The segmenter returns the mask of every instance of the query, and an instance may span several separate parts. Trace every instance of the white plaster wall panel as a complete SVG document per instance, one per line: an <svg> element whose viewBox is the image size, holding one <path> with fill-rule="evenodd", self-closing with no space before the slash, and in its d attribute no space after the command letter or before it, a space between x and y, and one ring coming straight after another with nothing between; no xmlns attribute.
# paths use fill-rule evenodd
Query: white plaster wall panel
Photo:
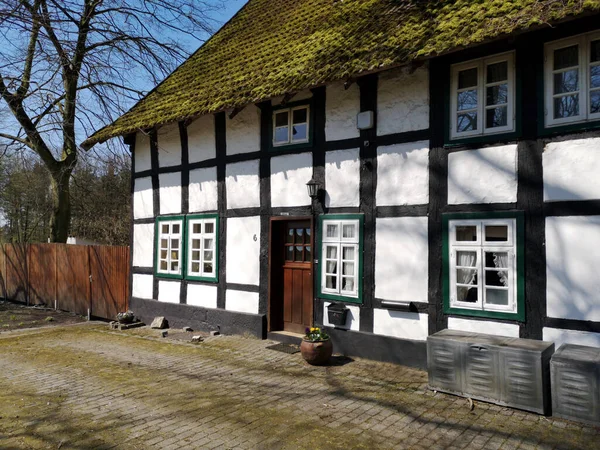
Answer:
<svg viewBox="0 0 600 450"><path fill-rule="evenodd" d="M189 211L193 212L214 211L218 209L218 188L216 167L203 168L190 171L190 176L188 192L189 194Z"/></svg>
<svg viewBox="0 0 600 450"><path fill-rule="evenodd" d="M327 207L358 207L360 202L359 194L360 180L360 160L359 149L332 151L326 153L325 177L325 185L326 193L325 202Z"/></svg>
<svg viewBox="0 0 600 450"><path fill-rule="evenodd" d="M254 105L248 105L232 119L226 118L227 155L256 152L260 151L260 109Z"/></svg>
<svg viewBox="0 0 600 450"><path fill-rule="evenodd" d="M135 172L140 172L148 170L151 170L151 156L150 137L145 133L139 132L136 134L135 149Z"/></svg>
<svg viewBox="0 0 600 450"><path fill-rule="evenodd" d="M312 155L308 152L303 154L275 157L271 159L271 185L272 207L303 206L310 205L310 198L307 193L306 183L312 178Z"/></svg>
<svg viewBox="0 0 600 450"><path fill-rule="evenodd" d="M134 219L150 218L154 216L153 207L153 196L152 181L151 177L137 179L135 180L133 200L133 207Z"/></svg>
<svg viewBox="0 0 600 450"><path fill-rule="evenodd" d="M426 314L397 311L382 309L374 309L373 328L374 334L419 341L423 341L427 339L428 333L428 315Z"/></svg>
<svg viewBox="0 0 600 450"><path fill-rule="evenodd" d="M147 299L152 299L153 291L153 276L151 275L133 274L132 292L132 296L136 298Z"/></svg>
<svg viewBox="0 0 600 450"><path fill-rule="evenodd" d="M226 250L227 266L226 281L229 283L259 285L260 249L260 217L245 217L243 218L231 218L227 219L227 241Z"/></svg>
<svg viewBox="0 0 600 450"><path fill-rule="evenodd" d="M593 347L600 347L600 333L569 330L550 328L545 327L543 330L543 341L555 342L555 349L557 350L561 345L566 343L569 344L581 345Z"/></svg>
<svg viewBox="0 0 600 450"><path fill-rule="evenodd" d="M357 83L354 83L346 90L343 82L338 82L326 87L326 124L325 129L327 141L331 141L355 138L360 137L360 132L357 127L357 116L360 111L360 91Z"/></svg>
<svg viewBox="0 0 600 450"><path fill-rule="evenodd" d="M135 267L153 267L154 230L155 224L135 224L133 227L133 260L132 265Z"/></svg>
<svg viewBox="0 0 600 450"><path fill-rule="evenodd" d="M187 127L188 140L189 162L193 163L216 158L216 148L215 133L214 116L212 115L205 115L198 118Z"/></svg>
<svg viewBox="0 0 600 450"><path fill-rule="evenodd" d="M600 216L581 216L577 217L546 217L547 308L547 316L552 317L591 321L600 321L600 278L597 271L600 266L600 253L597 249L600 245Z"/></svg>
<svg viewBox="0 0 600 450"><path fill-rule="evenodd" d="M514 203L517 199L517 145L512 145L502 146L456 152L449 155L448 166L448 204L489 203Z"/></svg>
<svg viewBox="0 0 600 450"><path fill-rule="evenodd" d="M349 311L347 312L346 324L343 326L336 326L339 328L347 329L355 331L360 331L360 307L356 305L345 304ZM335 327L328 321L328 313L327 308L332 302L324 302L323 321L323 325L328 326Z"/></svg>
<svg viewBox="0 0 600 450"><path fill-rule="evenodd" d="M429 200L429 147L428 140L410 143L379 147L378 149L376 205L381 206L410 205L428 204Z"/></svg>
<svg viewBox="0 0 600 450"><path fill-rule="evenodd" d="M448 328L452 330L466 331L500 336L519 337L519 326L515 324L511 324L489 321L483 321L464 319L463 318L449 317L448 320Z"/></svg>
<svg viewBox="0 0 600 450"><path fill-rule="evenodd" d="M181 141L178 122L172 124L168 124L160 128L157 133L158 154L159 166L162 167L176 166L181 165L182 161L181 145Z"/></svg>
<svg viewBox="0 0 600 450"><path fill-rule="evenodd" d="M160 212L161 215L168 214L176 214L181 213L181 175L180 171L175 173L159 174L159 182Z"/></svg>
<svg viewBox="0 0 600 450"><path fill-rule="evenodd" d="M600 199L600 148L600 138L583 139L551 143L546 146L543 155L544 191L544 201L585 200Z"/></svg>
<svg viewBox="0 0 600 450"><path fill-rule="evenodd" d="M375 297L389 300L428 302L428 217L403 217L401 218L377 218L376 223L376 244Z"/></svg>
<svg viewBox="0 0 600 450"><path fill-rule="evenodd" d="M429 90L428 71L427 67L421 67L411 74L406 68L382 73L379 78L378 87L377 134L382 135L427 129L429 128Z"/></svg>
<svg viewBox="0 0 600 450"><path fill-rule="evenodd" d="M213 286L193 284L188 284L187 299L187 305L217 309L217 287Z"/></svg>
<svg viewBox="0 0 600 450"><path fill-rule="evenodd" d="M179 304L180 300L181 281L166 281L160 280L158 288L158 301L166 303L170 303Z"/></svg>
<svg viewBox="0 0 600 450"><path fill-rule="evenodd" d="M250 292L237 291L228 289L226 292L226 310L254 314L258 314L259 308L259 294Z"/></svg>
<svg viewBox="0 0 600 450"><path fill-rule="evenodd" d="M290 102L295 102L307 100L311 99L313 95L311 91L309 90L305 90L297 93L290 99ZM285 96L279 96L272 99L272 105L275 106L279 106L283 100Z"/></svg>
<svg viewBox="0 0 600 450"><path fill-rule="evenodd" d="M226 168L226 181L227 203L227 208L230 209L250 207L260 207L260 191L259 164L258 160L249 161L232 164L228 164Z"/></svg>

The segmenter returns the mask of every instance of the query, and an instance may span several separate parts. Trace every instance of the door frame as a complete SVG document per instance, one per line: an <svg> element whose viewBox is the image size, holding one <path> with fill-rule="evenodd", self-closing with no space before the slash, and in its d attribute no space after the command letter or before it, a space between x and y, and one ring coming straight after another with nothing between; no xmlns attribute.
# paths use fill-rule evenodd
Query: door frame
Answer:
<svg viewBox="0 0 600 450"><path fill-rule="evenodd" d="M311 280L311 286L313 286L313 296L311 304L311 325L314 324L314 306L315 302L314 289L315 272L314 274L315 244L315 231L314 227L315 221L313 216L288 216L275 216L270 218L269 227L268 258L268 293L267 316L267 332L283 330L273 330L273 323L271 315L272 311L273 291L273 272L275 268L273 263L274 257L273 252L279 248L280 242L273 242L274 226L284 227L285 222L300 221L309 221L311 232L311 245L313 256L310 262Z"/></svg>

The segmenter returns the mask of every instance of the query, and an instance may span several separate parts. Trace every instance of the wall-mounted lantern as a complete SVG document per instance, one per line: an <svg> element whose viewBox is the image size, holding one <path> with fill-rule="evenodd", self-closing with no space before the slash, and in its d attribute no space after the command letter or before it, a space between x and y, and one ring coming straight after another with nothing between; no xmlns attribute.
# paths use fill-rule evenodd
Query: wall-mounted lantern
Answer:
<svg viewBox="0 0 600 450"><path fill-rule="evenodd" d="M315 200L318 198L319 188L319 183L313 179L311 177L311 180L306 183L307 188L309 197L313 200Z"/></svg>

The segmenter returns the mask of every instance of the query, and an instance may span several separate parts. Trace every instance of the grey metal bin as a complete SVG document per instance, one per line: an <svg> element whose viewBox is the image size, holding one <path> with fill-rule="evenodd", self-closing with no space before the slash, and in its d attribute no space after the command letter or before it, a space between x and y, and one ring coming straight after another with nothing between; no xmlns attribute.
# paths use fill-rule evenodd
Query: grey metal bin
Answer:
<svg viewBox="0 0 600 450"><path fill-rule="evenodd" d="M543 414L547 414L550 404L550 385L549 362L554 350L554 343L548 342L489 335L464 331L444 330L428 337L427 341L429 385L432 389Z"/></svg>
<svg viewBox="0 0 600 450"><path fill-rule="evenodd" d="M600 425L600 349L591 347L569 344L563 344L552 357L551 362L552 407L554 415L568 419L589 422Z"/></svg>

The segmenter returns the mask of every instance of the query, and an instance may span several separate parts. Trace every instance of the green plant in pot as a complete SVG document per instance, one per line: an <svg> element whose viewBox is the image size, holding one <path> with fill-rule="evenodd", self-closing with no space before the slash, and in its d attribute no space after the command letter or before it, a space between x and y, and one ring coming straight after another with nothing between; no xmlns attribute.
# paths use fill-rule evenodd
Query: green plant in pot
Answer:
<svg viewBox="0 0 600 450"><path fill-rule="evenodd" d="M325 331L318 327L312 327L310 328L306 328L306 333L302 341L300 348L303 357L310 365L323 365L327 363L332 355L333 348L330 336Z"/></svg>

